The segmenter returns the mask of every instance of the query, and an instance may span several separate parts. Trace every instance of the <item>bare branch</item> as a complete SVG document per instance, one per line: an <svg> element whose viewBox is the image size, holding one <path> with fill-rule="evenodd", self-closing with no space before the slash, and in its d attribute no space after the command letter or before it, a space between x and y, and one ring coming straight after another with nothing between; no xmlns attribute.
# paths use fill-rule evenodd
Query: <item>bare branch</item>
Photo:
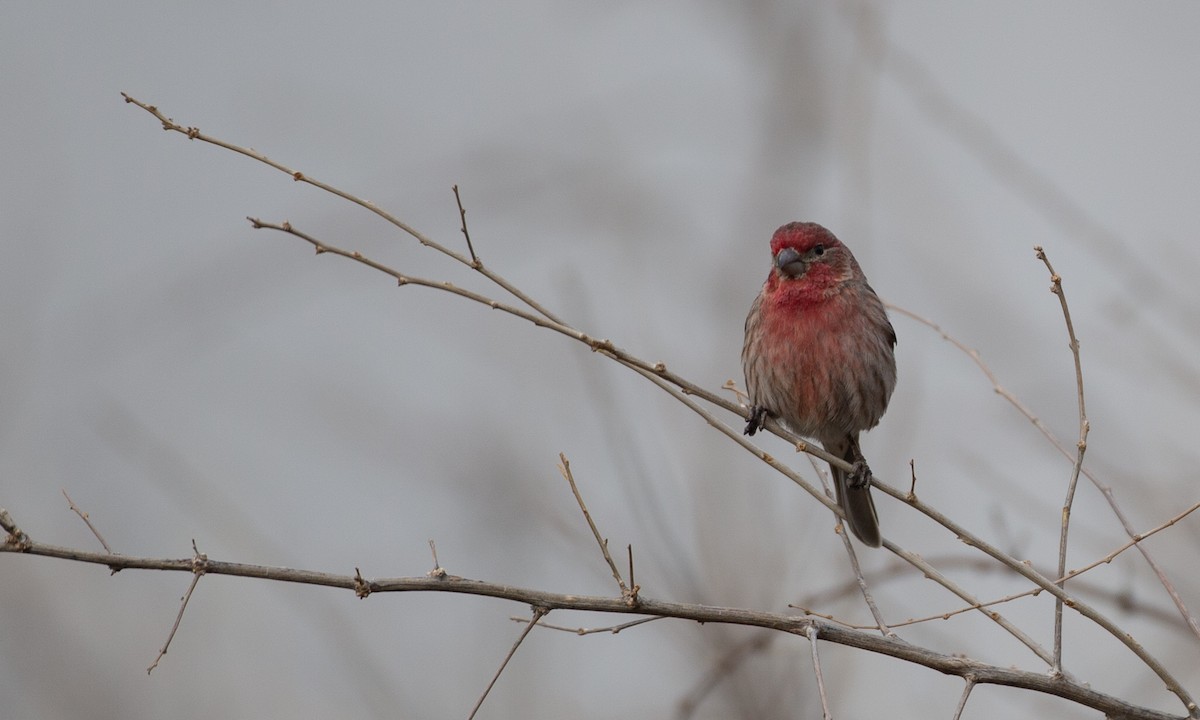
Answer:
<svg viewBox="0 0 1200 720"><path fill-rule="evenodd" d="M472 244L467 225L465 216L466 212L462 203L458 185L456 184L452 187L461 220L461 230L465 238L471 259L471 266L476 269L482 266L476 255Z"/></svg>
<svg viewBox="0 0 1200 720"><path fill-rule="evenodd" d="M694 621L759 627L795 635L805 635L809 626L815 624L822 640L891 657L959 677L973 676L977 683L1002 685L1053 695L1116 716L1154 720L1178 720L1182 717L1131 704L1066 677L1052 678L1045 673L993 666L955 655L939 653L871 632L858 631L812 618L734 608L671 602L640 597L637 607L631 607L622 599L557 593L473 580L451 575L440 578L422 577L383 578L367 581L359 577L296 569L213 560L203 557L201 568L197 557L178 559L154 558L92 552L30 541L25 547L9 542L0 547L0 552L16 552L101 565L117 570L136 569L173 571L245 577L339 588L354 592L364 582L370 594L389 592L446 592L505 599L548 610L576 610L663 617ZM0 508L0 523L12 524L11 517ZM1190 717L1196 717L1194 705L1189 707Z"/></svg>
<svg viewBox="0 0 1200 720"><path fill-rule="evenodd" d="M630 578L629 582L630 591L635 599L640 589L635 580L632 544L627 544L627 549L629 576Z"/></svg>
<svg viewBox="0 0 1200 720"><path fill-rule="evenodd" d="M62 493L69 503L69 509L75 512L85 523L89 529L101 544L105 551L111 553L112 551L110 547L100 533L90 521L88 513L82 511L75 505L65 489L62 489Z"/></svg>
<svg viewBox="0 0 1200 720"><path fill-rule="evenodd" d="M840 538L848 558L855 582L864 601L876 622L876 627L885 635L896 636L884 620L882 615L865 579L858 557L850 538L845 522L839 517L836 532ZM811 466L820 479L825 493L828 498L833 499L833 494L827 475L811 455L807 455ZM803 451L800 447L797 451Z"/></svg>
<svg viewBox="0 0 1200 720"><path fill-rule="evenodd" d="M555 322L561 321L507 280L484 266L478 259L469 260L464 256L436 242L390 213L380 208L375 204L313 178L273 160L253 149L236 145L204 134L196 127L186 127L177 123L159 111L157 107L142 102L124 93L120 93L126 102L138 106L159 120L164 130L180 133L192 140L198 140L220 147L256 160L292 177L294 181L306 183L360 206L375 214L412 237L424 246L429 247L477 271L544 317Z"/></svg>
<svg viewBox="0 0 1200 720"><path fill-rule="evenodd" d="M877 605L863 574L856 552L843 523L839 523L841 540L849 561L858 588L880 632L886 636L897 636L884 620L882 614ZM824 475L813 461L814 470L820 474L827 494L832 494Z"/></svg>
<svg viewBox="0 0 1200 720"><path fill-rule="evenodd" d="M814 670L824 720L830 720L832 716L829 708L829 704L825 689L819 655L818 648L818 631L816 625L810 625L805 632L810 644Z"/></svg>
<svg viewBox="0 0 1200 720"><path fill-rule="evenodd" d="M560 460L559 471L567 481L588 525L592 532L619 588L621 597L627 600L632 606L636 605L637 599L636 592L626 585L608 550L607 540L602 537L579 491L570 468L570 464L564 453L559 453ZM632 569L632 557L630 553L630 563Z"/></svg>
<svg viewBox="0 0 1200 720"><path fill-rule="evenodd" d="M169 635L152 664L147 669L148 676L156 668L161 660L167 653L170 645L181 623L183 615L200 578L206 572L207 556L199 552L194 539L192 543L194 555L191 561L193 577L186 592L182 597L180 607Z"/></svg>
<svg viewBox="0 0 1200 720"><path fill-rule="evenodd" d="M433 569L428 572L426 576L439 578L447 576L447 571L441 566L438 560L435 541L433 539L429 539L429 544L433 558L434 565Z"/></svg>
<svg viewBox="0 0 1200 720"><path fill-rule="evenodd" d="M596 634L610 634L615 635L629 628L664 619L663 617L649 617L637 620L610 626L591 628L562 626L539 621L538 626L546 629L559 631L581 636ZM528 618L512 616L509 619L515 622L527 623Z"/></svg>
<svg viewBox="0 0 1200 720"><path fill-rule="evenodd" d="M515 642L486 688L478 699L469 716L469 720L473 719L509 662L526 637L533 628L545 615L549 613L549 609L542 607L534 607L531 618L522 632Z"/></svg>
<svg viewBox="0 0 1200 720"><path fill-rule="evenodd" d="M970 695L975 686L976 682L973 676L968 676L964 679L966 680L964 688L952 719L955 720L960 720L963 711Z"/></svg>
<svg viewBox="0 0 1200 720"><path fill-rule="evenodd" d="M876 622L876 626L881 633L886 636L896 637L896 633L884 620L865 579L856 553L847 533L843 532L841 536L846 551L848 555L855 578L863 599Z"/></svg>
<svg viewBox="0 0 1200 720"><path fill-rule="evenodd" d="M1078 340L1075 334L1060 275L1055 272L1042 246L1036 246L1035 251L1038 258L1046 265L1051 277L1051 291L1059 298L1070 341L1069 345L1074 358L1079 419L1079 439L1077 443L1077 453L1062 510L1058 560L1058 571L1060 588L1065 583L1067 546L1071 509L1086 449L1086 440L1090 428L1086 415L1083 380ZM1056 596L1054 619L1054 673L1061 672L1062 657L1063 599Z"/></svg>

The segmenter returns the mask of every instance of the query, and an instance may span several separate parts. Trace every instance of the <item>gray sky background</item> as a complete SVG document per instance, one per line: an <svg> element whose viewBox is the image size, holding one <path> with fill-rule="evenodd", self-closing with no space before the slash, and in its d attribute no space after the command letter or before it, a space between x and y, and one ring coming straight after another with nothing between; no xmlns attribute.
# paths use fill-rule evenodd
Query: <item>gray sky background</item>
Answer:
<svg viewBox="0 0 1200 720"><path fill-rule="evenodd" d="M563 592L612 595L611 579L554 464L564 451L612 547L633 545L642 592L658 598L780 611L849 577L829 513L647 383L568 340L439 292L407 287L276 233L250 230L244 216L282 221L411 273L497 292L362 210L232 153L170 134L118 94L123 90L176 118L374 201L445 244L462 249L451 185L461 185L477 252L489 265L575 324L711 388L738 378L743 316L767 271L769 234L790 219L820 220L851 246L882 297L935 321L971 348L1070 447L1078 433L1073 368L1060 310L1032 246L1043 245L1063 278L1082 348L1091 432L1086 465L1113 489L1137 528L1148 530L1196 501L1200 253L1194 216L1200 181L1200 6L1190 3L629 3L85 4L6 2L0 12L0 300L0 502L36 540L91 549L97 544L60 495L65 488L120 553L185 558L193 538L209 557L371 576L421 575L431 567L428 538L451 574ZM372 596L219 577L202 579L168 655L149 679L144 672L167 635L189 578L0 556L0 689L4 717L465 717L519 631L514 603L445 595ZM1047 573L1055 562L1059 512L1071 466L1000 396L967 357L924 326L895 315L901 380L888 415L865 443L877 476L903 486L915 458L921 497ZM758 636L747 630L658 622L614 636L534 632L500 679L480 717L671 717L728 649ZM951 717L962 683L921 668L822 644L824 671L838 716ZM1142 560L1130 554L1092 573L1080 590L1200 692L1200 649ZM693 717L820 717L806 641L773 638L704 696ZM1099 690L1179 713L1157 679L1115 641L1069 615L1065 666ZM1027 589L915 513L881 497L883 530L988 599ZM1040 672L1038 660L980 616L904 628L910 642ZM894 621L956 609L960 603L911 571L893 578L886 552L862 553L885 616ZM1125 538L1097 489L1080 484L1069 565L1078 567L1115 549ZM1200 522L1192 517L1149 542L1195 613L1200 607L1195 561ZM1074 706L999 688L977 689L965 716L1093 716ZM1052 606L1045 597L1005 605L1003 612L1049 647ZM845 593L813 609L866 623L862 601ZM598 627L613 618L553 613L558 624ZM783 458L790 450L773 437L761 443Z"/></svg>

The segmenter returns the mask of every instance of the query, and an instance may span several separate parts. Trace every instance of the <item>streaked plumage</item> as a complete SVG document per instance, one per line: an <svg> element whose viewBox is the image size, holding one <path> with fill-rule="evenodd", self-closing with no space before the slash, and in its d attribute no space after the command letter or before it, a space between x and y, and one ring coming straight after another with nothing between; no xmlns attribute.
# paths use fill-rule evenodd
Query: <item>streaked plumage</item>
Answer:
<svg viewBox="0 0 1200 720"><path fill-rule="evenodd" d="M795 433L817 440L828 451L857 467L851 475L831 467L838 498L854 534L865 544L877 548L881 540L869 483L870 471L858 447L858 434L879 424L896 383L895 335L883 305L866 280L851 252L829 231L816 223L790 223L778 229L771 240L773 267L747 318L742 360L751 406L776 418ZM753 418L745 430L753 435L760 424Z"/></svg>

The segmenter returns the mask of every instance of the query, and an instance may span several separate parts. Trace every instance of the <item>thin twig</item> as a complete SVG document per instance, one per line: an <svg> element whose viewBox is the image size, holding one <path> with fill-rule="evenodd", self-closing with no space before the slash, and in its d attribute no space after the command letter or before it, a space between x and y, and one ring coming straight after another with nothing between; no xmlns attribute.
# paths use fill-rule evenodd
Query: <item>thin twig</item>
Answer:
<svg viewBox="0 0 1200 720"><path fill-rule="evenodd" d="M846 523L839 516L837 527L837 531L847 555L856 584L869 610L876 622L876 626L884 636L897 637L885 622L865 580L856 552L851 541ZM832 500L834 496L827 475L816 462L814 456L808 455L809 462L815 472L820 479L826 496ZM802 447L796 449L802 452Z"/></svg>
<svg viewBox="0 0 1200 720"><path fill-rule="evenodd" d="M1065 581L1065 579L1073 578L1100 565L1109 563L1124 551L1163 530L1176 524L1200 508L1200 501L1168 520L1143 533L1136 534L1119 547L1104 557L1094 562L1072 571L1064 576L1060 576L1060 580Z"/></svg>
<svg viewBox="0 0 1200 720"><path fill-rule="evenodd" d="M1058 562L1058 572L1060 587L1065 585L1067 545L1071 511L1074 497L1087 446L1087 438L1090 428L1086 413L1084 388L1079 343L1075 333L1060 275L1055 271L1042 247L1036 245L1035 254L1045 265L1051 276L1051 291L1059 298L1070 341L1069 345L1074 359L1079 420L1079 438L1077 444L1077 452L1062 510ZM1054 658L1053 673L1061 673L1062 663L1063 598L1056 597L1054 619Z"/></svg>
<svg viewBox="0 0 1200 720"><path fill-rule="evenodd" d="M806 631L806 635L810 643L811 653L816 681L822 708L822 715L824 720L828 720L832 717L829 706L824 684L818 649L818 631L815 625L810 625Z"/></svg>
<svg viewBox="0 0 1200 720"><path fill-rule="evenodd" d="M437 556L436 545L434 539L429 539L428 543L430 547L434 564L433 569L426 574L430 577L444 577L447 575L447 571L441 566Z"/></svg>
<svg viewBox="0 0 1200 720"><path fill-rule="evenodd" d="M662 616L644 618L637 620L611 626L591 628L562 626L539 621L538 626L546 629L559 631L581 636L596 634L610 634L615 635L627 629L651 622L664 619ZM529 620L523 617L510 616L510 621L525 623Z"/></svg>
<svg viewBox="0 0 1200 720"><path fill-rule="evenodd" d="M952 720L960 720L967 701L976 683L972 676L966 676L964 688L954 714Z"/></svg>
<svg viewBox="0 0 1200 720"><path fill-rule="evenodd" d="M475 704L469 715L468 720L472 720L511 659L529 633L542 617L549 613L549 609L542 607L534 607L531 618L526 626L500 665L495 674Z"/></svg>
<svg viewBox="0 0 1200 720"><path fill-rule="evenodd" d="M631 594L635 599L640 590L640 586L636 583L634 571L632 544L627 544L627 551L629 575L629 586Z"/></svg>
<svg viewBox="0 0 1200 720"><path fill-rule="evenodd" d="M885 635L890 632L867 586L857 555L849 538L848 528L840 516L834 532L840 537L847 555L856 584L878 626ZM827 475L812 455L807 455L810 465L820 480L826 497L833 499L834 495ZM797 452L803 452L803 448L797 447Z"/></svg>
<svg viewBox="0 0 1200 720"><path fill-rule="evenodd" d="M865 579L855 550L847 532L842 532L841 537L845 550L849 559L854 576L864 601L876 622L876 626L883 635L896 637L894 631L885 622Z"/></svg>
<svg viewBox="0 0 1200 720"><path fill-rule="evenodd" d="M636 596L625 583L608 550L607 540L603 539L579 491L570 468L570 464L564 453L559 453L560 460L559 471L568 482L575 498L582 512L619 587L622 598L636 605Z"/></svg>
<svg viewBox="0 0 1200 720"><path fill-rule="evenodd" d="M749 398L748 394L739 389L737 382L731 379L725 382L721 387L722 389L730 391L734 394L736 402L741 405L749 405Z"/></svg>
<svg viewBox="0 0 1200 720"><path fill-rule="evenodd" d="M69 503L69 509L73 511L82 519L105 550L107 552L111 553L112 551L110 547L96 528L90 521L88 513L82 511L75 505L65 489L62 489L62 493Z"/></svg>
<svg viewBox="0 0 1200 720"><path fill-rule="evenodd" d="M478 269L481 265L476 255L473 248L466 221L466 212L461 200L459 188L457 184L452 187L461 220L461 230L465 238L471 259L471 267Z"/></svg>
<svg viewBox="0 0 1200 720"><path fill-rule="evenodd" d="M201 576L205 574L208 561L207 556L199 552L194 539L192 543L194 554L191 562L193 577L185 594L181 599L181 604L172 628L165 642L154 661L147 669L148 676L156 668L161 660L167 653L170 645L181 623L183 615Z"/></svg>

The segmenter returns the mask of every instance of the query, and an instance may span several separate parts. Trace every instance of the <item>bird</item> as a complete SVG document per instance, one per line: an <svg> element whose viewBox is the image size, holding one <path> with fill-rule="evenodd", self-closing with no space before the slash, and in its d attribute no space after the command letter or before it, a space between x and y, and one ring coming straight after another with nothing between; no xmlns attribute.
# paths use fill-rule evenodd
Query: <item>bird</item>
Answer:
<svg viewBox="0 0 1200 720"><path fill-rule="evenodd" d="M751 412L744 433L753 436L770 416L797 435L817 440L826 451L852 465L851 473L830 465L838 503L854 536L867 547L879 547L882 541L877 514L871 495L872 473L860 449L859 434L876 426L884 415L896 384L895 333L884 307L849 248L824 226L811 222L792 222L777 228L771 240L772 267L746 318L742 361Z"/></svg>

